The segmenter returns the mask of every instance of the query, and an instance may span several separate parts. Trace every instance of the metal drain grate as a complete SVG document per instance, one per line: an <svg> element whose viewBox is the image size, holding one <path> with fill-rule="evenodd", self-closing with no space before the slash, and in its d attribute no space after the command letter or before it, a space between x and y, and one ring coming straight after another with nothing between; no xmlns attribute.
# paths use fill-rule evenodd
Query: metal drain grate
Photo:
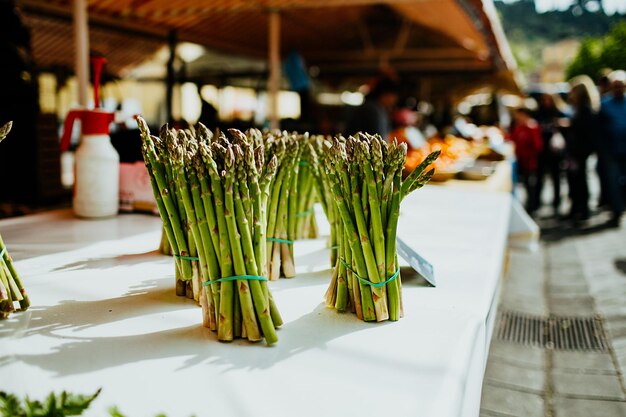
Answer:
<svg viewBox="0 0 626 417"><path fill-rule="evenodd" d="M504 341L559 350L574 350L606 352L608 350L606 336L604 331L602 319L597 317L565 317L553 316L547 317L529 316L510 311L506 311L501 313L496 326L496 337Z"/></svg>

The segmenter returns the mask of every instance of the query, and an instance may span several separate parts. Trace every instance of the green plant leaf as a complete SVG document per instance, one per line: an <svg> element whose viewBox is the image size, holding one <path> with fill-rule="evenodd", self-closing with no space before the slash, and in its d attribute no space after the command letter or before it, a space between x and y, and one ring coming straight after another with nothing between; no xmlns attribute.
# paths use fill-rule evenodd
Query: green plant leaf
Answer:
<svg viewBox="0 0 626 417"><path fill-rule="evenodd" d="M22 417L26 415L25 411L22 407L19 400L15 395L4 392L0 392L0 416L11 416Z"/></svg>
<svg viewBox="0 0 626 417"><path fill-rule="evenodd" d="M63 414L63 416L72 416L81 415L99 395L101 391L101 388L91 395L81 395L68 393L64 391L61 395L62 396L62 400L59 405L60 410Z"/></svg>
<svg viewBox="0 0 626 417"><path fill-rule="evenodd" d="M109 409L109 413L111 417L127 417L121 413L117 407L113 407Z"/></svg>
<svg viewBox="0 0 626 417"><path fill-rule="evenodd" d="M93 395L78 395L69 393L65 391L61 392L58 396L51 392L46 398L45 403L25 397L21 402L17 396L0 391L0 416L5 417L56 417L77 416L82 414L97 397L100 393L102 389L98 389Z"/></svg>

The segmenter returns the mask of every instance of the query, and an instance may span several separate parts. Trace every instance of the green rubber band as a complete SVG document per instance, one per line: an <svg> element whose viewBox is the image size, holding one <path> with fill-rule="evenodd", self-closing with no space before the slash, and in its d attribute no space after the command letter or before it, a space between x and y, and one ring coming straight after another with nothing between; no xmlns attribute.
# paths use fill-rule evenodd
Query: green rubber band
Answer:
<svg viewBox="0 0 626 417"><path fill-rule="evenodd" d="M306 161L299 161L299 166L308 166L308 162Z"/></svg>
<svg viewBox="0 0 626 417"><path fill-rule="evenodd" d="M215 283L221 282L241 280L242 279L251 280L264 281L268 281L268 278L260 276L248 275L242 275L238 276L233 276L216 279L211 281L207 281L202 284L204 286L209 286Z"/></svg>
<svg viewBox="0 0 626 417"><path fill-rule="evenodd" d="M192 257L190 256L176 255L177 254L173 255L175 258L183 260L195 261L199 261L200 260L199 257Z"/></svg>
<svg viewBox="0 0 626 417"><path fill-rule="evenodd" d="M266 240L268 241L282 243L290 244L294 244L294 241L285 239L270 237L269 236Z"/></svg>
<svg viewBox="0 0 626 417"><path fill-rule="evenodd" d="M344 266L348 269L362 282L373 287L378 288L382 287L396 279L397 279L400 273L400 268L397 269L394 275L385 281L383 282L378 283L374 283L358 275L359 274L341 258L340 259L341 261Z"/></svg>
<svg viewBox="0 0 626 417"><path fill-rule="evenodd" d="M309 215L314 214L314 209L312 208L308 210L303 212L296 213L296 217L305 217Z"/></svg>
<svg viewBox="0 0 626 417"><path fill-rule="evenodd" d="M340 246L338 245L333 245L335 246L331 246L329 249L333 250L335 249L339 249Z"/></svg>

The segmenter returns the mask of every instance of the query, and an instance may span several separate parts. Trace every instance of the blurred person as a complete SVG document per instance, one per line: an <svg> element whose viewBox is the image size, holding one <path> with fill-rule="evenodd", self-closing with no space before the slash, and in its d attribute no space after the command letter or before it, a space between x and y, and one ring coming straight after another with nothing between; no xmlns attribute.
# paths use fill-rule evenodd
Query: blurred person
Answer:
<svg viewBox="0 0 626 417"><path fill-rule="evenodd" d="M597 85L598 91L602 99L610 97L612 88L611 85L611 81L609 77L611 70L607 69L601 70L601 74L598 80Z"/></svg>
<svg viewBox="0 0 626 417"><path fill-rule="evenodd" d="M313 103L311 91L311 79L309 75L305 61L301 54L296 50L291 50L288 54L283 65L284 72L292 90L299 94L300 102L300 122L309 122L311 121L313 109L312 108Z"/></svg>
<svg viewBox="0 0 626 417"><path fill-rule="evenodd" d="M619 70L611 73L609 77L611 81L612 89L611 96L602 102L599 121L601 130L600 152L604 158L604 171L607 184L607 195L611 207L612 215L610 222L611 226L619 226L620 219L624 210L624 187L626 183L626 102L624 95L626 80L626 71Z"/></svg>
<svg viewBox="0 0 626 417"><path fill-rule="evenodd" d="M607 190L607 182L605 177L604 160L604 154L598 151L597 156L596 171L598 175L600 186L600 193L598 201L598 208L610 210L610 207ZM609 76L611 70L607 69L603 69L597 83L597 87L602 101L611 97L611 83Z"/></svg>
<svg viewBox="0 0 626 417"><path fill-rule="evenodd" d="M354 134L358 132L365 132L371 134L378 134L384 138L388 137L391 130L390 114L393 110L399 98L399 86L395 81L389 78L381 78L367 95L362 105L355 109L348 121L346 128L346 134Z"/></svg>
<svg viewBox="0 0 626 417"><path fill-rule="evenodd" d="M219 121L218 110L209 102L202 97L201 91L202 85L198 84L197 87L197 92L199 97L201 101L201 112L199 117L198 122L203 124L209 129L213 131L218 127Z"/></svg>
<svg viewBox="0 0 626 417"><path fill-rule="evenodd" d="M543 142L539 125L532 117L531 111L526 108L517 108L514 113L514 118L515 122L510 134L510 140L514 143L517 162L518 175L524 186L527 194L526 209L531 216L538 208L537 195L535 189L537 181L538 158L543 146Z"/></svg>
<svg viewBox="0 0 626 417"><path fill-rule="evenodd" d="M586 167L588 158L594 150L598 131L597 119L596 115L600 106L600 97L591 78L583 75L570 80L571 89L570 94L570 101L574 110L571 121L566 148L566 162L570 197L572 203L569 218L576 222L587 220L590 216L589 203L589 193Z"/></svg>
<svg viewBox="0 0 626 417"><path fill-rule="evenodd" d="M551 181L553 189L553 197L552 204L554 215L558 216L559 208L561 204L561 178L565 144L560 129L562 124L561 121L565 116L564 112L558 107L554 96L544 92L540 97L538 104L538 108L535 114L535 119L540 125L543 147L538 159L537 182L534 199L537 205L537 210L541 205L541 198L545 177L547 174Z"/></svg>

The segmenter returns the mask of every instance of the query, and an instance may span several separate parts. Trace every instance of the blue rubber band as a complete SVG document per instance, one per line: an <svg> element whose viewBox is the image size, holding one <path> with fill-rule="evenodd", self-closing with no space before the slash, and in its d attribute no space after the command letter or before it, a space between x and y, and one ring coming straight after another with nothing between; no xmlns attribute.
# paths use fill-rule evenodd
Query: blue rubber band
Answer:
<svg viewBox="0 0 626 417"><path fill-rule="evenodd" d="M268 278L260 276L248 275L242 275L238 276L233 276L216 279L211 281L207 281L202 284L204 286L209 286L215 283L221 282L241 280L242 279L251 280L264 281L268 281Z"/></svg>
<svg viewBox="0 0 626 417"><path fill-rule="evenodd" d="M397 279L400 273L400 268L397 269L394 275L385 281L383 282L378 283L374 283L358 275L359 274L341 258L340 259L341 261L344 266L348 269L362 282L373 287L378 288L382 287L396 279Z"/></svg>
<svg viewBox="0 0 626 417"><path fill-rule="evenodd" d="M294 241L286 239L277 238L271 237L266 238L267 241L282 243L290 244L294 244Z"/></svg>
<svg viewBox="0 0 626 417"><path fill-rule="evenodd" d="M313 208L306 211L297 213L296 212L296 217L305 217L309 215L314 214L314 210Z"/></svg>
<svg viewBox="0 0 626 417"><path fill-rule="evenodd" d="M199 261L200 260L199 257L192 257L190 256L176 255L177 254L173 255L175 258L183 260L195 261Z"/></svg>

